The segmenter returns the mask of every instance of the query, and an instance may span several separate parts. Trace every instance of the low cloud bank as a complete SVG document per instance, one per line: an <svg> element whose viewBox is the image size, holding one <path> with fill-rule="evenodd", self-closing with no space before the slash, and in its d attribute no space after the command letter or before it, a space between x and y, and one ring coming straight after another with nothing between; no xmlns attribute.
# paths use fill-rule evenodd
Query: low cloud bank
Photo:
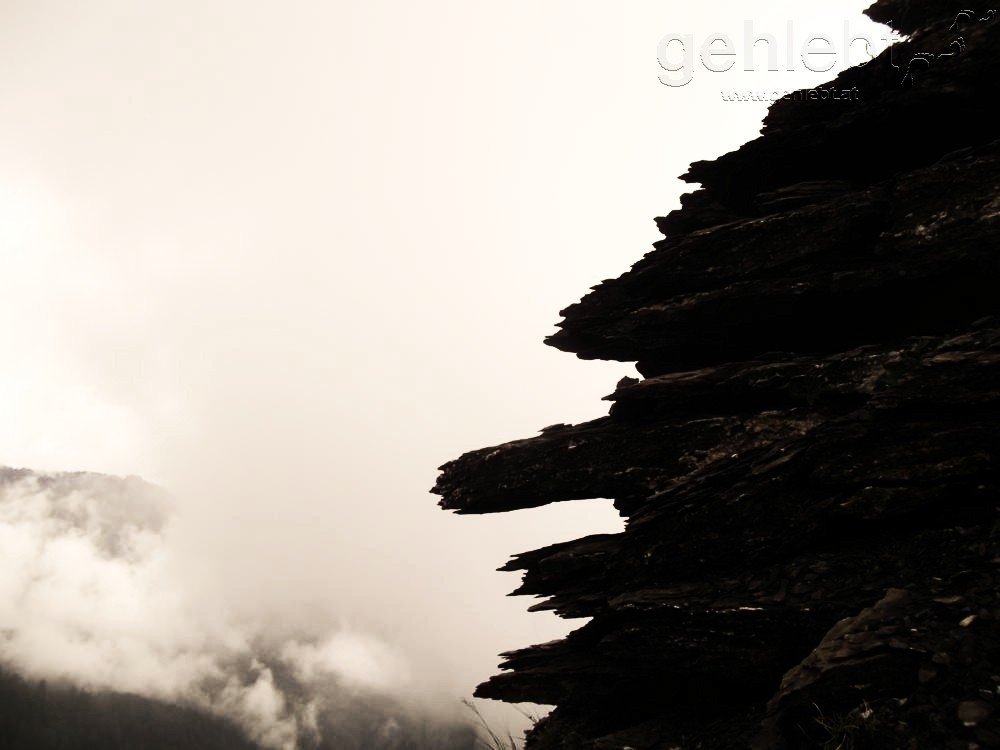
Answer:
<svg viewBox="0 0 1000 750"><path fill-rule="evenodd" d="M28 677L68 682L88 689L122 691L201 708L236 722L253 741L273 750L328 747L394 747L404 736L409 746L470 747L472 734L462 717L433 705L403 653L389 642L344 623L314 623L293 633L276 631L273 624L240 619L210 601L198 600L196 583L186 579L170 550L172 504L165 492L135 477L123 479L88 473L48 474L0 468L0 661Z"/></svg>

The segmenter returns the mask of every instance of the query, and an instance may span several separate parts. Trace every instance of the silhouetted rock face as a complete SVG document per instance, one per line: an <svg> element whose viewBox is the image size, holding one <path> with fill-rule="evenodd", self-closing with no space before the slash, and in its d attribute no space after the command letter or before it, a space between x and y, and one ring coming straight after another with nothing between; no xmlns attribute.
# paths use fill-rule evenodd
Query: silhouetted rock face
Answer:
<svg viewBox="0 0 1000 750"><path fill-rule="evenodd" d="M549 344L584 357L637 362L645 380L619 382L608 417L468 454L444 466L435 490L443 507L465 514L504 511L581 498L612 497L628 524L622 534L594 536L518 555L504 569L525 571L520 593L547 598L534 607L592 620L563 640L507 653L503 673L478 687L477 696L557 705L531 735L530 748L787 748L791 747L1000 748L1000 545L997 461L1000 444L1000 142L993 110L1000 63L1000 20L981 12L950 29L958 6L899 0L878 2L868 13L912 35L875 61L840 75L832 87L859 90L857 101L783 101L772 107L761 137L714 162L695 162L686 178L704 185L658 224L667 237L621 278L604 282L570 308ZM916 53L949 51L959 31L965 45L963 53L909 65Z"/></svg>

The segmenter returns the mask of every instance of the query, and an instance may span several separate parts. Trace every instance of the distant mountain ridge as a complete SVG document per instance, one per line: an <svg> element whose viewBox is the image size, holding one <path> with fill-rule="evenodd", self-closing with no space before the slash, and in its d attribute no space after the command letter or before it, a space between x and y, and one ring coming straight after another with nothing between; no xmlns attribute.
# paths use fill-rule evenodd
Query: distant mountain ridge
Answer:
<svg viewBox="0 0 1000 750"><path fill-rule="evenodd" d="M260 746L250 742L236 725L224 719L199 711L125 693L101 692L94 693L63 685L27 680L9 671L0 669L0 750L177 750L261 750Z"/></svg>

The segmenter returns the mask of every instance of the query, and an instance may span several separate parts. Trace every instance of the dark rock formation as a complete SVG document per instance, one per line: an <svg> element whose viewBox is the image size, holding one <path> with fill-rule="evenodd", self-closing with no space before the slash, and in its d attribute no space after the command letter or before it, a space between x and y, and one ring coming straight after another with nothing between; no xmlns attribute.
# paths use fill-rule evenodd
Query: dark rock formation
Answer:
<svg viewBox="0 0 1000 750"><path fill-rule="evenodd" d="M446 465L435 488L443 507L462 514L505 511L582 498L611 497L628 522L622 534L593 536L518 555L504 569L525 571L519 593L546 598L534 607L592 619L565 639L505 654L504 672L478 687L479 696L556 705L530 736L529 748L1000 748L1000 488L996 458L1000 449L1000 141L992 112L1000 58L1000 21L984 11L953 21L960 7L909 0L881 0L867 12L911 35L873 62L844 72L830 86L860 91L857 101L780 101L770 110L761 137L712 162L695 162L685 178L703 185L658 223L666 238L630 270L563 311L564 319L548 343L578 356L635 362L645 379L619 382L608 416L583 425L555 425L536 437L472 452Z"/></svg>

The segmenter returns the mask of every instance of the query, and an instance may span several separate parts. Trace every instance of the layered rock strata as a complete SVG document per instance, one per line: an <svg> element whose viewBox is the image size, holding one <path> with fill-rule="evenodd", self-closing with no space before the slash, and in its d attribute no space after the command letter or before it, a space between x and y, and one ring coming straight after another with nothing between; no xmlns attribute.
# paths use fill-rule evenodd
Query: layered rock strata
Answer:
<svg viewBox="0 0 1000 750"><path fill-rule="evenodd" d="M473 452L445 465L435 488L442 507L461 513L491 513L586 498L611 498L627 521L624 533L592 536L517 555L503 569L524 572L518 593L543 598L532 607L590 620L563 640L506 653L503 672L478 687L477 696L557 707L531 732L528 748L1000 748L1000 492L1000 135L992 112L1000 60L1000 21L985 9L957 17L961 8L908 0L881 0L866 12L909 36L874 61L842 73L830 87L859 91L856 101L780 101L771 108L760 137L713 162L696 162L684 178L702 186L657 223L666 238L621 277L603 282L567 310L549 344L582 357L635 362L643 380L623 379L611 395L608 417Z"/></svg>

